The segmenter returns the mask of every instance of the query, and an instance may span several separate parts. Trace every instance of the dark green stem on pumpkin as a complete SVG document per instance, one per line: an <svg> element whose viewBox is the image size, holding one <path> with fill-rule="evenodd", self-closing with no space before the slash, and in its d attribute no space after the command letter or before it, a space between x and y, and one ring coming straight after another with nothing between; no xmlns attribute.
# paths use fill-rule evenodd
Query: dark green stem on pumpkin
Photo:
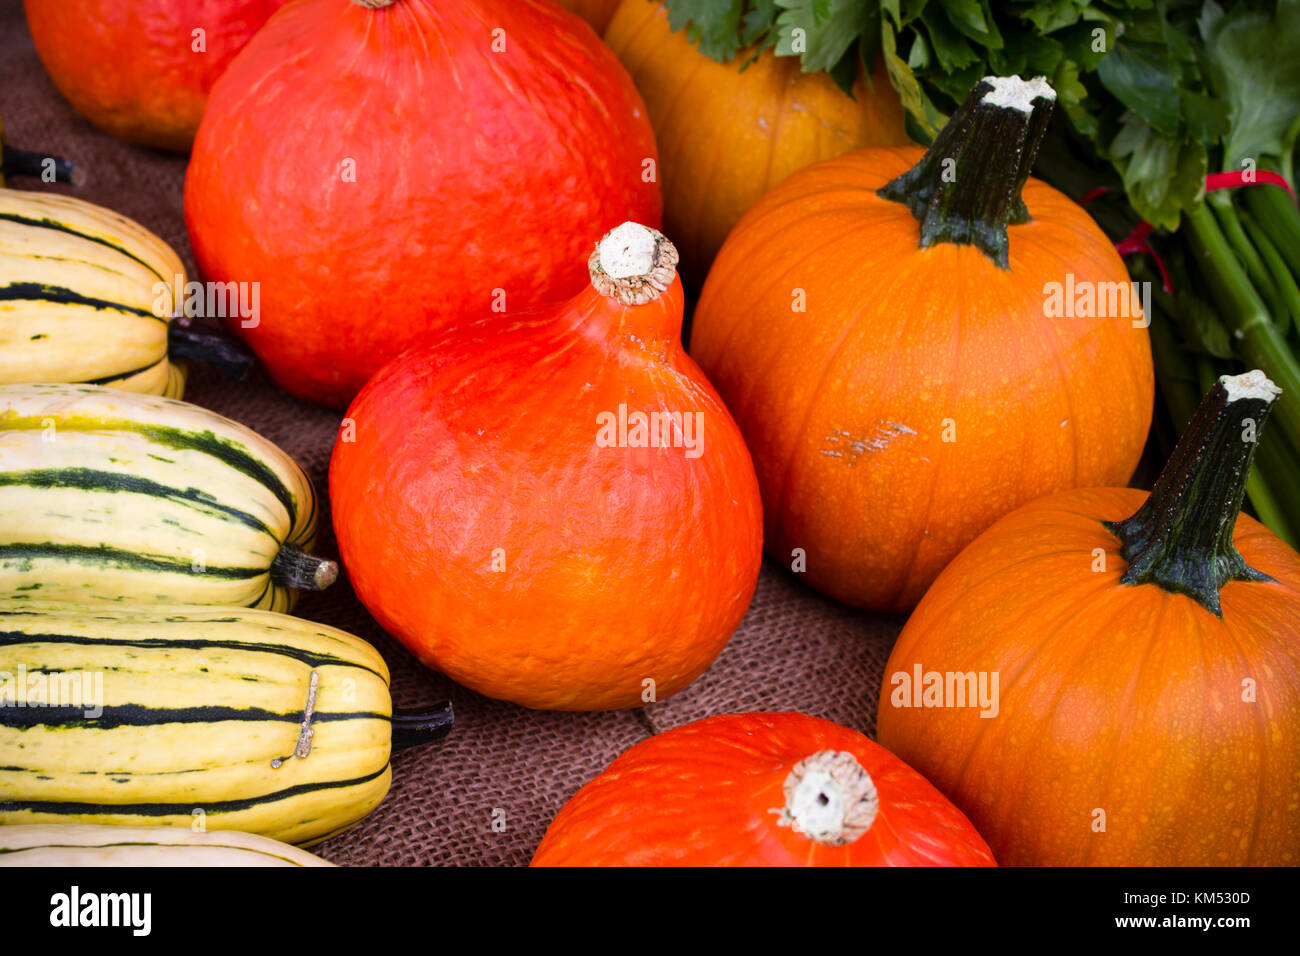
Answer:
<svg viewBox="0 0 1300 956"><path fill-rule="evenodd" d="M916 166L877 191L882 198L906 205L920 224L920 248L927 248L941 242L975 245L1001 268L1009 268L1007 225L1027 222L1030 218L1021 194L1051 116L1055 95L1046 82L1006 78L985 78L975 85Z"/></svg>
<svg viewBox="0 0 1300 956"><path fill-rule="evenodd" d="M427 709L395 709L391 719L392 725L392 751L397 752L436 741L448 735L451 731L454 720L451 702L444 702Z"/></svg>
<svg viewBox="0 0 1300 956"><path fill-rule="evenodd" d="M1128 565L1120 581L1127 585L1154 583L1168 591L1187 595L1221 618L1220 590L1229 580L1266 581L1273 579L1248 566L1233 544L1233 535L1260 433L1279 391L1260 371L1219 378L1192 417L1146 502L1128 520L1102 523L1122 542L1121 553Z"/></svg>
<svg viewBox="0 0 1300 956"><path fill-rule="evenodd" d="M316 557L291 544L284 544L272 563L270 571L272 580L281 586L302 590L315 591L324 590L337 580L339 570L337 562Z"/></svg>

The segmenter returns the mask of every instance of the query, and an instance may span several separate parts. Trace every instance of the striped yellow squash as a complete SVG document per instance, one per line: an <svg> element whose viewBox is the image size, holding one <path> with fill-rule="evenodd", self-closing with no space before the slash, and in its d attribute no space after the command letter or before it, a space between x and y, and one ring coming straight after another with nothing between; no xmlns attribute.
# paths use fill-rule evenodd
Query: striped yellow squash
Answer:
<svg viewBox="0 0 1300 956"><path fill-rule="evenodd" d="M316 843L353 825L379 804L390 786L390 747L436 738L449 728L450 709L439 709L420 719L392 717L387 668L379 653L359 638L329 627L275 613L238 608L161 607L125 609L63 605L0 605L0 824L84 823L238 830L296 844Z"/></svg>
<svg viewBox="0 0 1300 956"><path fill-rule="evenodd" d="M184 299L186 284L182 262L164 241L134 221L71 196L0 188L0 384L63 382L101 384L135 392L181 397L186 371L178 359L199 358L239 378L252 363L248 351L221 333L170 319L174 310Z"/></svg>
<svg viewBox="0 0 1300 956"><path fill-rule="evenodd" d="M268 838L236 831L199 831L174 827L118 827L84 824L0 826L0 867L162 867L185 866L214 867L327 867L334 865L308 852Z"/></svg>
<svg viewBox="0 0 1300 956"><path fill-rule="evenodd" d="M336 579L337 564L307 555L317 532L317 499L311 482L289 455L247 428L203 408L173 400L89 385L0 386L0 600L217 604L289 610L298 588L319 589Z"/></svg>

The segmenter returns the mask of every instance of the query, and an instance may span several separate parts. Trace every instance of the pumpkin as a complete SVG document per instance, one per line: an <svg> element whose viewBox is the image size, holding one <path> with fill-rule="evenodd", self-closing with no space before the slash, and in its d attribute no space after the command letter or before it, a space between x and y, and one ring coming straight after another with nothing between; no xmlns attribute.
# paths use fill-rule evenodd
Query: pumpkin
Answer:
<svg viewBox="0 0 1300 956"><path fill-rule="evenodd" d="M628 69L644 98L660 149L666 231L681 251L684 279L698 289L730 229L765 192L803 166L865 146L907 144L902 105L880 64L871 78L860 77L850 98L824 72L803 73L797 57L778 57L769 49L740 71L754 51L745 50L729 63L720 63L699 53L683 31L673 32L663 5L652 0L624 0L606 31L606 41Z"/></svg>
<svg viewBox="0 0 1300 956"><path fill-rule="evenodd" d="M104 131L135 144L186 152L192 143L210 88L236 54L271 15L288 0L80 0L24 0L28 25L38 54L56 87L78 112Z"/></svg>
<svg viewBox="0 0 1300 956"><path fill-rule="evenodd" d="M728 411L679 344L683 299L673 245L653 229L627 222L604 238L590 258L590 286L563 304L469 323L413 347L375 376L348 409L329 469L334 526L342 558L356 593L377 620L424 662L485 695L543 709L586 710L636 707L674 694L707 668L739 622L755 589L761 557L761 504L749 454Z"/></svg>
<svg viewBox="0 0 1300 956"><path fill-rule="evenodd" d="M930 783L892 754L862 734L823 719L795 713L747 713L711 717L656 735L630 748L570 800L551 823L533 859L532 866L916 866L994 866L994 858L975 828Z"/></svg>
<svg viewBox="0 0 1300 956"><path fill-rule="evenodd" d="M1126 483L1140 458L1152 410L1154 385L1148 333L1119 255L1086 213L1061 193L1026 176L1055 95L1046 83L1013 78L981 80L929 150L875 147L802 169L765 196L733 230L709 275L695 314L690 350L730 406L752 451L763 494L769 552L814 587L848 604L888 611L909 610L948 561L995 520L1019 505L1059 488ZM1077 289L1117 301L1098 309Z"/></svg>
<svg viewBox="0 0 1300 956"><path fill-rule="evenodd" d="M620 0L559 0L560 5L576 13L589 23L597 33L603 33L619 4Z"/></svg>
<svg viewBox="0 0 1300 956"><path fill-rule="evenodd" d="M1258 433L1278 392L1260 372L1221 378L1196 414L1151 493L1108 487L1060 492L1012 512L979 537L938 578L907 623L886 668L879 710L879 741L919 770L971 818L1004 865L1293 865L1300 862L1295 785L1300 776L1300 556L1257 521L1238 513ZM993 707L971 708L968 690L976 681L992 689Z"/></svg>
<svg viewBox="0 0 1300 956"><path fill-rule="evenodd" d="M587 282L581 263L603 233L629 217L657 226L661 209L657 184L645 173L657 156L641 99L614 55L572 15L540 0L299 0L276 15L236 59L214 88L187 173L185 207L195 260L210 281L260 281L260 321L229 323L254 348L277 383L301 398L342 408L381 366L427 331L437 331L462 318L566 300Z"/></svg>

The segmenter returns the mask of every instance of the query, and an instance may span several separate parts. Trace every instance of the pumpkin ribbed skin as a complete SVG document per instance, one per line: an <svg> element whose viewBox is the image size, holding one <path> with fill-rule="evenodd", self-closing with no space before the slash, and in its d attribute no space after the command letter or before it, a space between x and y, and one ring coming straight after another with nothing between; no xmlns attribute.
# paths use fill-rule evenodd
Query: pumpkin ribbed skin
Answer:
<svg viewBox="0 0 1300 956"><path fill-rule="evenodd" d="M215 87L196 143L186 182L186 216L197 261L208 279L261 281L261 322L252 329L230 322L262 358L274 380L298 397L343 407L373 373L425 331L442 329L457 319L566 299L583 286L585 256L604 232L628 218L657 225L660 213L658 184L642 180L643 163L656 157L652 131L637 91L611 52L570 15L538 0L397 0L384 9L369 10L349 0L301 0L280 11L241 53ZM500 26L505 49L495 53L493 30Z"/></svg>
<svg viewBox="0 0 1300 956"><path fill-rule="evenodd" d="M767 50L741 72L748 50L726 65L707 58L690 43L684 31L672 32L665 9L654 0L623 0L604 37L631 74L644 99L660 150L666 231L682 253L684 279L698 289L730 229L761 196L796 170L860 147L907 144L902 106L882 67L876 70L870 86L860 78L850 99L825 73L802 73L797 57L778 57Z"/></svg>
<svg viewBox="0 0 1300 956"><path fill-rule="evenodd" d="M822 719L795 713L751 713L712 717L659 734L632 747L583 788L563 808L551 824L531 863L539 866L996 866L984 841L962 814L916 772L864 735ZM870 776L878 793L879 809L869 829L850 843L836 847L813 841L789 825L778 825L778 811L786 805L784 781L799 761L824 749L850 753Z"/></svg>
<svg viewBox="0 0 1300 956"><path fill-rule="evenodd" d="M1234 543L1249 565L1275 578L1274 582L1229 581L1221 590L1222 619L1187 597L1151 584L1123 585L1119 541L1100 524L1128 517L1146 498L1144 491L1108 488L1066 491L1025 506L999 521L965 550L940 576L906 624L886 668L878 721L880 741L926 776L972 819L1004 865L1227 866L1296 865L1300 860L1300 834L1295 827L1295 794L1300 768L1300 556L1246 514L1238 517ZM1000 704L996 718L981 718L973 708L891 707L891 674L912 672L917 663L926 671L999 672ZM1257 701L1242 700L1246 679L1254 682ZM1104 811L1105 832L1096 832L1097 810ZM1093 570L1102 552L1105 570Z"/></svg>
<svg viewBox="0 0 1300 956"><path fill-rule="evenodd" d="M102 130L133 143L184 152L189 149L202 116L209 90L234 56L285 0L74 0L25 0L26 19L38 54L56 86L76 110ZM202 30L201 49L196 50L195 30Z"/></svg>
<svg viewBox="0 0 1300 956"><path fill-rule="evenodd" d="M1033 221L1010 227L1010 269L1000 269L975 247L943 243L919 250L917 222L904 205L884 200L874 192L922 158L919 147L861 150L800 171L763 198L737 226L716 261L695 313L691 352L727 401L751 448L764 497L767 547L787 567L794 549L806 551L806 581L849 604L896 611L910 609L946 563L990 523L1017 506L1059 488L1126 483L1139 459L1150 420L1154 388L1148 333L1128 318L1045 318L1044 285L1073 273L1079 282L1129 282L1123 263L1088 215L1058 191L1031 178L1022 193Z"/></svg>
<svg viewBox="0 0 1300 956"><path fill-rule="evenodd" d="M683 294L677 278L649 305L626 306L590 287L566 304L460 328L413 348L376 375L351 405L330 468L331 503L341 555L355 591L372 614L424 662L485 695L543 709L595 710L630 707L666 697L690 683L711 663L743 616L755 587L761 556L761 508L749 454L729 413L679 343ZM700 422L701 454L689 456L687 447L598 446L602 414L617 414L621 404L630 411L678 412Z"/></svg>

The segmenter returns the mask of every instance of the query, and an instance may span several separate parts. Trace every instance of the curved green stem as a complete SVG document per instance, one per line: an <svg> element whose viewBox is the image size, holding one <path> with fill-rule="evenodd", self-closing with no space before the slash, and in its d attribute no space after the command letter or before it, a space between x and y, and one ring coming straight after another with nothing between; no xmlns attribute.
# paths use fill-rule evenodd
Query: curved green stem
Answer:
<svg viewBox="0 0 1300 956"><path fill-rule="evenodd" d="M1280 301L1274 312L1275 321L1281 334L1285 335L1293 322L1300 322L1300 287L1273 243L1250 215L1241 215L1241 220L1249 237L1257 250L1274 283Z"/></svg>
<svg viewBox="0 0 1300 956"><path fill-rule="evenodd" d="M215 328L196 323L188 324L178 319L170 323L168 331L168 349L170 358L197 362L216 369L237 382L246 377L256 363L255 355L243 342Z"/></svg>
<svg viewBox="0 0 1300 956"><path fill-rule="evenodd" d="M66 159L4 145L0 149L0 185L4 176L25 176L47 180L48 173L53 172L52 181L77 186L84 184L85 176L81 169L71 161Z"/></svg>
<svg viewBox="0 0 1300 956"><path fill-rule="evenodd" d="M1276 289L1260 256L1249 240L1233 205L1230 191L1211 193L1207 198L1207 203L1212 209L1228 243L1239 259L1252 283L1261 294L1272 314L1276 314L1281 308L1281 302Z"/></svg>

